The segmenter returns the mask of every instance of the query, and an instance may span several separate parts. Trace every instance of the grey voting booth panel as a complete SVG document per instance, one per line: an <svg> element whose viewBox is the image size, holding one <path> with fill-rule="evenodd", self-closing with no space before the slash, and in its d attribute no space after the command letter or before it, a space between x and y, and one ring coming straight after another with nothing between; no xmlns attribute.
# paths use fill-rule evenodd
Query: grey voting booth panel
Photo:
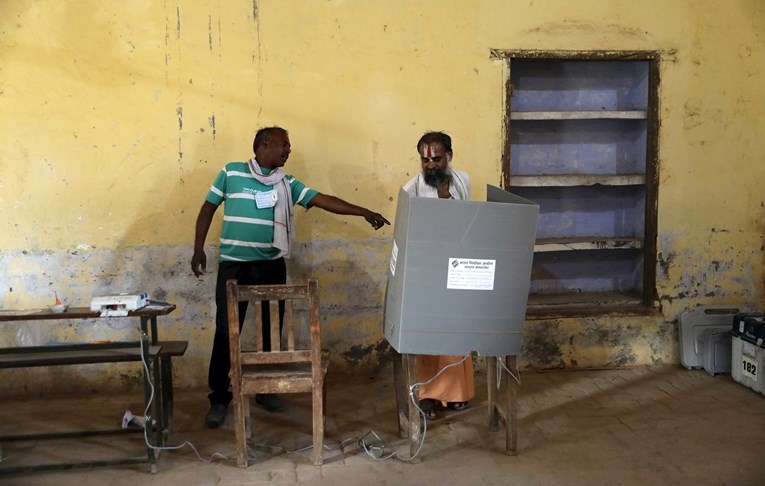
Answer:
<svg viewBox="0 0 765 486"><path fill-rule="evenodd" d="M411 197L402 189L399 193L386 293L384 331L386 339L399 353L463 355L474 350L483 355L516 355L520 352L539 209L537 204L493 186L487 186L487 202Z"/></svg>

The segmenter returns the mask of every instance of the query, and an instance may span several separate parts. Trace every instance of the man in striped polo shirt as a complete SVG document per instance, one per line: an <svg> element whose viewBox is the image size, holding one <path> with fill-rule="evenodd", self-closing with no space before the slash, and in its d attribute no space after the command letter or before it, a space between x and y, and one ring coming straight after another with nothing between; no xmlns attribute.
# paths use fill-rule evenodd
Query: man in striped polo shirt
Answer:
<svg viewBox="0 0 765 486"><path fill-rule="evenodd" d="M216 328L208 376L210 409L206 416L206 425L211 428L220 427L225 421L228 405L232 398L229 375L230 363L226 296L226 281L235 278L240 285L286 284L286 266L284 258L289 256L294 231L293 205L298 204L305 208L318 207L336 214L362 216L375 230L390 222L380 214L330 195L323 194L308 187L281 169L287 162L291 149L287 131L279 127L268 127L258 130L253 143L254 157L246 162L233 162L226 165L217 176L201 208L196 222L194 252L191 261L192 272L198 277L206 271L206 257L204 243L215 212L220 204L224 202L224 215L220 238L220 256L216 287ZM284 405L275 394L256 395L256 401L271 412L284 411ZM270 334L268 308L263 310L263 345L266 350L270 350Z"/></svg>

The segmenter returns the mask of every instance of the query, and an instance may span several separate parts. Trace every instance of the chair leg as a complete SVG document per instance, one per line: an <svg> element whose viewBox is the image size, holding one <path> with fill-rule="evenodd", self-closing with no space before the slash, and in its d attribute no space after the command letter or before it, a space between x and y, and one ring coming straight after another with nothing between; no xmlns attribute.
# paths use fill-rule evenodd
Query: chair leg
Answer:
<svg viewBox="0 0 765 486"><path fill-rule="evenodd" d="M240 395L235 389L233 398L234 420L235 432L237 444L237 452L238 454L237 465L244 468L248 466L245 427L244 405L243 401L248 399L248 397Z"/></svg>
<svg viewBox="0 0 765 486"><path fill-rule="evenodd" d="M324 409L323 405L324 397L323 388L324 380L323 378L321 386L314 386L312 394L313 424L313 461L314 465L323 465L323 446L324 424Z"/></svg>
<svg viewBox="0 0 765 486"><path fill-rule="evenodd" d="M326 411L326 394L327 380L326 375L323 379L322 384L322 409Z"/></svg>
<svg viewBox="0 0 765 486"><path fill-rule="evenodd" d="M242 400L243 413L245 428L245 435L246 439L252 439L252 428L250 406L252 397L248 395L243 397Z"/></svg>

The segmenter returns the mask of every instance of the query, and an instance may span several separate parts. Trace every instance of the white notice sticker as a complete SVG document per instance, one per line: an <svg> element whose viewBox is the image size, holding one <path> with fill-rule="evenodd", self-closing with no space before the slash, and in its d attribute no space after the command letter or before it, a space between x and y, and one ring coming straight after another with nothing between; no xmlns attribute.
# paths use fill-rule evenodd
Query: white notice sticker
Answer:
<svg viewBox="0 0 765 486"><path fill-rule="evenodd" d="M397 260L398 248L396 243L394 239L392 247L392 251L390 261L390 267L391 275L395 277L396 264Z"/></svg>
<svg viewBox="0 0 765 486"><path fill-rule="evenodd" d="M742 375L756 381L757 379L757 374L759 370L757 368L758 363L757 360L742 353Z"/></svg>
<svg viewBox="0 0 765 486"><path fill-rule="evenodd" d="M457 258L448 258L448 268L447 289L486 290L493 290L496 264L496 260Z"/></svg>

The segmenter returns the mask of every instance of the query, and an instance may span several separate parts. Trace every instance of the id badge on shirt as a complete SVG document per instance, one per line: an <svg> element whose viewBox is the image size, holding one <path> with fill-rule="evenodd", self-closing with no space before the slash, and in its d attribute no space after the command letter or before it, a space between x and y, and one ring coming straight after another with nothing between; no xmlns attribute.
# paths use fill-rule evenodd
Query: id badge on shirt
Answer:
<svg viewBox="0 0 765 486"><path fill-rule="evenodd" d="M255 199L257 208L261 209L265 209L269 208L274 207L277 201L278 197L276 191L272 190L267 192L259 192L255 194Z"/></svg>

